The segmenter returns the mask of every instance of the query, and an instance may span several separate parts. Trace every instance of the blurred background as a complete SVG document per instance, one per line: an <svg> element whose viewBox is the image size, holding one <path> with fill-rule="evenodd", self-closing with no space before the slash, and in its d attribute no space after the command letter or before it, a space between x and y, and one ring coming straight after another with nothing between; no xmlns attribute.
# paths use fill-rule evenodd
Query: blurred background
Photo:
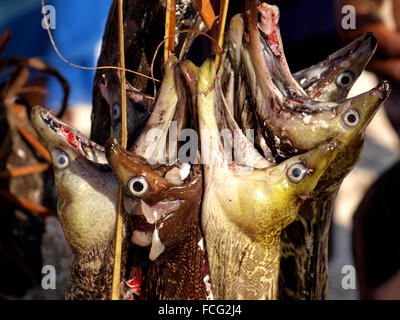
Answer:
<svg viewBox="0 0 400 320"><path fill-rule="evenodd" d="M318 0L283 0L268 2L278 5L281 11L280 23L283 42L291 71L295 72L318 62L367 31L373 32L378 39L379 48L373 60L351 91L350 97L371 89L382 79L389 79L394 89L389 99L368 127L366 143L359 164L344 181L337 198L331 232L330 273L330 299L400 299L400 263L397 232L399 219L396 195L400 183L398 174L400 119L400 0ZM50 216L43 220L35 220L36 228L27 228L33 221L13 211L10 224L16 226L14 231L0 227L0 299L62 299L70 252L56 217ZM46 30L42 28L42 13L40 0L24 0L12 1L0 0L0 32L6 29L11 31L12 36L2 56L37 57L58 70L70 84L69 108L63 118L88 136L90 132L90 117L94 71L81 70L68 65L59 58L52 47ZM55 28L52 32L58 48L64 57L75 64L91 67L96 66L111 0L96 0L76 1L48 0L45 5L52 5L56 10ZM32 71L27 85L44 89L27 93L23 96L32 105L39 103L51 109L60 110L64 92L57 79ZM41 265L55 265L57 272L57 290L41 290ZM346 5L352 5L356 10L356 30L345 30L340 26L344 15L341 8ZM356 288L344 289L342 285L344 266L354 266L359 277ZM13 248L1 244L12 238L17 244ZM13 218L25 221L12 224ZM1 81L6 76L4 72L0 76Z"/></svg>

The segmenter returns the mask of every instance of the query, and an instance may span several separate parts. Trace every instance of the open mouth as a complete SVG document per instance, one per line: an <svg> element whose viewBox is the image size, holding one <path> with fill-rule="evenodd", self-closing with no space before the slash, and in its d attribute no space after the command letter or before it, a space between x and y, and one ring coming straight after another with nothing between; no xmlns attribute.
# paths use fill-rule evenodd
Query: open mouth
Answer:
<svg viewBox="0 0 400 320"><path fill-rule="evenodd" d="M105 154L105 149L101 146L92 141L86 137L76 129L61 121L55 118L51 113L51 112L43 108L40 111L40 117L48 126L52 130L61 138L65 141L78 152L88 160L98 164L104 165L108 165Z"/></svg>

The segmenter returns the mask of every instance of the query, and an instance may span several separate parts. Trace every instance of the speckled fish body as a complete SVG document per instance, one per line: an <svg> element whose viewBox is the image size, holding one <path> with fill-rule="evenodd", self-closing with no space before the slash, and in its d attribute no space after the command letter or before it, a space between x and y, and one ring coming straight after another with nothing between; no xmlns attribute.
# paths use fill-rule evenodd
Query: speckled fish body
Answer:
<svg viewBox="0 0 400 320"><path fill-rule="evenodd" d="M319 299L326 298L327 288L327 248L328 234L333 203L342 180L355 165L359 158L363 145L365 129L375 113L387 97L390 90L389 85L383 81L378 87L359 97L349 105L348 109L341 112L334 104L326 103L333 112L330 119L341 120L337 123L318 117L322 114L314 104L312 112L304 112L302 108L292 113L293 117L300 116L304 123L297 123L296 127L303 126L303 130L297 131L301 138L297 145L302 147L302 140L307 141L307 135L320 134L325 137L324 127L331 127L330 134L339 140L338 153L334 160L321 178L316 189L311 196L303 203L296 221L283 231L282 238L282 249L280 283L280 298L305 299ZM360 74L376 48L376 40L372 35L368 34L358 39L316 66L303 71L303 78L311 76L310 81L301 81L310 97L320 100L331 99L341 99L345 97L354 81L349 81L350 85L346 88L338 87L338 79L349 71L354 75L353 80ZM283 51L278 40L276 48L271 47L270 39L280 39L279 29L269 28L273 31L277 31L278 37L263 34L259 43L263 42L262 49L265 58L268 71L276 69L273 80L279 79L283 84L282 96L293 94L295 89L287 90L290 86L288 72L284 71L285 61ZM271 149L276 148L281 138L274 136L275 143L270 141ZM325 78L311 80L315 74L323 74ZM346 120L346 115L357 119L353 124ZM295 99L307 108L306 99ZM231 39L236 41L240 35L237 31ZM242 20L239 16L235 23L241 27ZM254 81L256 72L255 67L252 72ZM282 126L291 121L286 120L281 122ZM279 117L275 117L273 121L280 122ZM259 50L259 58L263 54ZM294 148L294 153L300 152ZM313 126L306 125L314 122ZM253 39L258 40L255 34ZM293 136L289 133L289 139ZM288 157L284 154L283 159Z"/></svg>
<svg viewBox="0 0 400 320"><path fill-rule="evenodd" d="M279 286L279 299L328 299L328 248L329 230L334 202L341 183L348 173L354 168L361 154L365 138L365 131L369 122L387 97L390 90L387 84L382 83L381 87L373 93L368 101L362 109L361 116L368 120L348 129L354 132L344 140L338 148L338 153L334 160L321 178L313 195L303 203L296 221L282 232L281 243L281 264ZM376 38L370 34L366 34L334 54L324 61L297 74L299 80L312 99L335 101L345 98L354 82L365 66L376 49ZM350 81L345 80L346 86L341 83L346 76Z"/></svg>
<svg viewBox="0 0 400 320"><path fill-rule="evenodd" d="M167 136L171 134L171 121L176 120L176 139L180 132L186 127L188 120L185 114L191 99L187 94L177 64L177 59L173 56L165 65L163 82L151 116L131 151L127 152L115 141L109 141L106 147L108 161L125 191L125 208L130 213L133 233L132 242L146 250L149 259L142 265L144 286L143 293L145 299L206 299L208 295L205 268L205 255L199 218L200 206L202 195L202 171L200 166L187 163L180 163L175 157L176 148L167 145ZM135 189L139 184L142 188L141 193Z"/></svg>
<svg viewBox="0 0 400 320"><path fill-rule="evenodd" d="M109 299L111 291L113 256L113 247L115 232L116 211L118 188L118 182L107 163L105 156L104 149L86 138L75 129L52 116L45 108L38 106L32 110L31 121L39 137L50 153L53 164L56 190L58 195L57 206L57 211L65 236L73 251L73 255L70 263L69 276L66 295L66 299ZM124 245L124 258L126 248ZM125 272L123 263L123 273Z"/></svg>
<svg viewBox="0 0 400 320"><path fill-rule="evenodd" d="M126 81L127 121L127 134L128 141L127 145L129 149L133 143L137 138L145 125L151 113L153 105L153 98L142 93L127 82ZM121 120L122 116L121 97L121 84L119 71L112 70L104 73L104 78L99 85L100 90L104 99L108 102L111 122L110 129L110 137L116 139L121 142L122 128Z"/></svg>
<svg viewBox="0 0 400 320"><path fill-rule="evenodd" d="M277 283L279 271L280 237L281 230L294 220L302 202L313 190L322 174L336 153L336 141L325 142L306 154L294 157L278 165L262 169L257 169L227 162L218 131L218 126L215 112L216 94L218 87L215 83L216 70L213 61L207 60L200 69L197 86L197 105L199 117L202 155L205 173L205 187L202 208L201 220L207 246L213 292L216 299L277 299ZM289 177L297 167L304 175L294 183Z"/></svg>
<svg viewBox="0 0 400 320"><path fill-rule="evenodd" d="M370 92L370 98L366 97L365 103L359 103L363 108L355 108L360 112L359 116L367 121L354 123L348 130L352 131L350 135L342 136L337 155L321 178L312 196L303 203L295 222L282 232L281 268L280 270L279 295L281 299L324 299L328 297L328 241L329 229L334 201L341 183L345 177L356 164L360 156L365 136L365 130L369 122L387 97L390 90L388 84L381 82L381 86ZM349 44L320 63L297 74L299 82L306 91L307 95L314 100L325 101L337 101L345 99L352 86L371 58L376 49L377 41L373 35L368 33ZM270 58L274 53L290 83L291 78L284 55L276 18L268 21L261 19L260 29L270 33L264 38L271 49L269 52ZM279 16L279 12L276 7L274 13L270 5L260 5L261 16Z"/></svg>
<svg viewBox="0 0 400 320"><path fill-rule="evenodd" d="M390 90L388 84L384 83L380 87L370 92L370 98L360 110L361 121L353 128L348 128L351 133L345 138L340 139L341 143L338 147L338 153L322 176L313 194L302 204L296 221L283 231L282 238L281 273L280 282L280 298L285 299L326 299L328 295L328 238L333 206L338 190L343 180L354 167L358 161L361 154L365 138L365 129L389 94Z"/></svg>

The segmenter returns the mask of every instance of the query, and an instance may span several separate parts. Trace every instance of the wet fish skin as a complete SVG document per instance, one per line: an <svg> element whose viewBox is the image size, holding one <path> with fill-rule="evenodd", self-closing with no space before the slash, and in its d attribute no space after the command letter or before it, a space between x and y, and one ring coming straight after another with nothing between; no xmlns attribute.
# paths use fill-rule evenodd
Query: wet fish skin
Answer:
<svg viewBox="0 0 400 320"><path fill-rule="evenodd" d="M45 108L36 105L31 112L31 121L39 137L52 156L56 190L58 195L57 206L57 211L65 236L73 251L70 263L69 275L65 299L109 299L111 294L112 270L115 232L116 210L118 195L118 182L108 165L104 161L105 157L103 148L95 144L82 135L75 129L52 116ZM126 259L126 246L123 246L123 259ZM97 155L88 160L86 154ZM122 275L125 271L125 266L123 262ZM124 239L128 230L124 228ZM92 149L90 153L87 149Z"/></svg>
<svg viewBox="0 0 400 320"><path fill-rule="evenodd" d="M126 81L126 91L127 125L128 141L127 145L129 149L132 144L137 138L147 121L152 111L153 103L154 102L153 98L139 91ZM106 72L102 81L99 85L99 87L103 97L107 102L109 106L110 120L110 137L121 141L122 131L122 123L121 90L121 83L119 71L112 70Z"/></svg>
<svg viewBox="0 0 400 320"><path fill-rule="evenodd" d="M171 57L165 66L163 81L152 113L144 129L133 146L131 152L127 152L114 140L110 140L106 146L107 158L113 170L124 189L124 201L129 212L134 236L131 240L147 251L148 258L143 263L145 288L144 299L205 299L207 295L204 279L204 271L205 255L199 245L202 235L200 227L199 214L202 195L202 171L200 165L192 165L189 170L182 173L182 165L175 159L176 149L167 143L167 136L170 135L168 140L178 138L180 132L190 124L186 114L191 103L193 108L192 96L188 95L184 87L184 81L176 57ZM128 183L135 176L148 182L149 192L141 198L129 192ZM174 119L176 123L176 137L171 136L171 123ZM149 135L154 128L159 130L152 140ZM182 180L182 184L171 182L171 175L176 182ZM175 177L181 174L185 177Z"/></svg>
<svg viewBox="0 0 400 320"><path fill-rule="evenodd" d="M144 159L126 151L114 141L109 141L106 146L106 151L109 162L120 182L124 187L126 196L137 202L136 206L138 210L132 218L133 232L137 231L149 233L158 233L159 240L164 248L159 256L153 258L154 262L149 262L149 273L155 277L151 281L147 290L150 299L206 299L206 290L204 282L204 253L198 244L202 237L200 228L199 215L202 193L202 172L199 165L195 165L186 181L181 185L175 185L164 178L156 166L148 164ZM136 198L129 193L128 184L132 177L144 177L150 185L150 192L142 198ZM149 223L140 210L142 201L152 210L156 210L155 223ZM161 204L164 209L157 211ZM151 246L156 246L153 239Z"/></svg>
<svg viewBox="0 0 400 320"><path fill-rule="evenodd" d="M160 163L166 160L167 153L166 142L168 129L173 118L176 112L178 97L175 85L175 71L178 61L176 57L172 56L168 61L164 67L164 75L160 90L151 115L140 135L133 145L131 151L145 158L152 163ZM155 130L159 131L154 134L151 133Z"/></svg>
<svg viewBox="0 0 400 320"><path fill-rule="evenodd" d="M223 148L219 139L218 127L215 112L216 94L214 89L219 87L214 83L216 71L213 61L207 60L200 68L197 86L198 107L202 148L201 148L204 165L205 185L202 208L201 221L206 241L214 295L216 299L277 299L277 283L279 271L280 241L280 231L294 220L301 204L314 189L319 179L336 153L336 142L330 141L322 144L308 153L294 157L278 165L262 169L255 169L227 162L225 158ZM288 170L293 164L306 166L308 174L297 184L290 181L287 175Z"/></svg>
<svg viewBox="0 0 400 320"><path fill-rule="evenodd" d="M356 126L349 128L345 126L341 127L337 124L343 125L344 114L339 112L332 114L338 121L335 126L332 122L319 122L324 127L332 125L333 132L337 130L336 138L341 142L338 148L338 154L334 160L321 178L313 194L303 203L296 221L287 227L282 234L282 247L280 285L280 298L287 299L323 299L327 297L328 274L327 269L327 248L328 234L334 200L341 182L358 161L365 137L365 129L372 118L389 94L391 88L387 82L382 82L374 89L356 98L353 105L361 119ZM369 54L373 54L376 44L373 37L367 34L363 42L359 44L360 38L348 46L359 45L358 49L360 64L353 64L355 68L362 68L364 63L369 59ZM308 139L307 135L319 134L325 130L319 126L308 126L308 134L306 128L297 131L306 142ZM306 124L312 123L320 114L314 104L311 110L316 111L302 114L303 108L298 110ZM335 97L329 94L335 90L332 84L334 77L328 78L332 85L326 88L327 96ZM285 96L290 90L283 89L277 95L273 103ZM273 61L273 52L264 50L264 56ZM324 92L320 91L313 87L315 95L324 98ZM275 122L283 125L286 121L282 121L278 118L268 124L273 127ZM256 70L251 72L253 84L256 83ZM260 57L262 53L252 48L254 53ZM342 52L352 54L348 48L343 48ZM344 91L336 91L336 94L343 95L348 93ZM327 102L328 109L337 107ZM288 134L290 139L296 130ZM286 158L289 154L282 154L282 159ZM299 128L302 124L298 122L295 127ZM257 37L253 33L253 40L257 41ZM298 140L297 145L302 145L302 141ZM291 152L299 152L296 147ZM274 142L269 141L274 148ZM304 100L304 104L309 103ZM321 136L322 140L325 133Z"/></svg>
<svg viewBox="0 0 400 320"><path fill-rule="evenodd" d="M354 110L360 113L364 113L364 106L370 104L369 98L382 91L382 87L388 87L388 83L380 83L375 89L356 97L338 102L322 102L314 101L306 97L299 97L291 94L294 89L284 82L277 86L276 77L272 78L273 71L267 66L265 49L269 49L262 45L258 30L253 25L253 21L248 24L249 34L249 41L244 43L242 61L246 70L247 80L250 85L256 106L258 123L267 141L268 146L276 153L276 157L286 158L293 154L301 153L311 149L326 139L334 137L344 142L349 139L352 131L347 129L343 124L342 119L347 112ZM365 115L360 121L370 121L369 115ZM264 67L255 68L259 64ZM247 19L251 21L251 16Z"/></svg>
<svg viewBox="0 0 400 320"><path fill-rule="evenodd" d="M346 46L334 53L324 60L315 65L297 72L293 74L294 78L301 84L310 98L319 101L339 101L345 99L353 86L375 53L377 46L377 40L372 33L368 33L356 39ZM349 82L344 84L342 82L347 75Z"/></svg>

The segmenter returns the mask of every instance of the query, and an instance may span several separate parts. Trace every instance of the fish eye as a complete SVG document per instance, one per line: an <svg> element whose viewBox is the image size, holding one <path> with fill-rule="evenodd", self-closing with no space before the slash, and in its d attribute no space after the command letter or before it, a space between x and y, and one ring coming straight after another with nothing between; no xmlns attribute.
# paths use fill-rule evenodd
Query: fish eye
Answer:
<svg viewBox="0 0 400 320"><path fill-rule="evenodd" d="M135 197L139 197L140 198L144 197L149 193L150 189L150 185L146 178L142 176L137 176L129 179L127 184L127 188L130 193Z"/></svg>
<svg viewBox="0 0 400 320"><path fill-rule="evenodd" d="M308 169L307 168L303 163L295 163L290 166L287 171L287 176L291 182L296 183L296 184L301 182L305 177L307 174Z"/></svg>
<svg viewBox="0 0 400 320"><path fill-rule="evenodd" d="M51 155L53 164L55 168L59 170L63 170L69 167L70 165L70 158L68 155L68 154L61 150L54 150Z"/></svg>
<svg viewBox="0 0 400 320"><path fill-rule="evenodd" d="M348 71L344 71L339 74L336 79L336 84L341 87L347 87L354 83L355 77L353 72L346 70Z"/></svg>
<svg viewBox="0 0 400 320"><path fill-rule="evenodd" d="M111 116L113 120L118 120L121 116L121 105L117 102L115 102L112 106L112 112Z"/></svg>
<svg viewBox="0 0 400 320"><path fill-rule="evenodd" d="M341 120L343 125L348 128L354 128L358 126L360 122L361 118L361 117L358 111L354 109L352 109L347 111L342 115Z"/></svg>

